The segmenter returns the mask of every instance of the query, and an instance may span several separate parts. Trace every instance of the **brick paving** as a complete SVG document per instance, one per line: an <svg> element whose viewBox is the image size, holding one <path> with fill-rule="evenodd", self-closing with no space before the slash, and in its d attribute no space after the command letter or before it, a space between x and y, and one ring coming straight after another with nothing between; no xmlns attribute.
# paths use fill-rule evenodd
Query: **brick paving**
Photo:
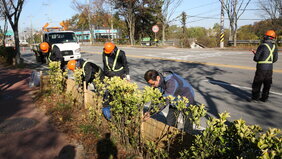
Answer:
<svg viewBox="0 0 282 159"><path fill-rule="evenodd" d="M32 97L32 89L28 85L28 80L32 71L31 69L16 69L8 66L0 65L0 159L72 159L77 158L76 148L68 141L66 135L60 132L50 124L47 116L42 111L35 107ZM9 121L18 121L22 119L32 119L29 121L35 121L33 124L25 127L24 122L6 122ZM8 126L21 127L16 130L18 131L4 131ZM3 123L11 123L6 125ZM19 124L17 125L10 125L12 124Z"/></svg>

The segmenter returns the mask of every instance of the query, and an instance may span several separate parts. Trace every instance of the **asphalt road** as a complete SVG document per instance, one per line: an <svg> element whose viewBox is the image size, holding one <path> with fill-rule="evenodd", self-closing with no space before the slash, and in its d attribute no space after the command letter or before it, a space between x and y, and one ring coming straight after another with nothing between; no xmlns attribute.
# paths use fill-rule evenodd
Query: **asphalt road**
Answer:
<svg viewBox="0 0 282 159"><path fill-rule="evenodd" d="M181 75L191 83L195 90L197 103L205 104L208 111L209 116L218 117L218 113L229 112L231 116L230 121L242 118L247 121L247 124L257 124L266 129L270 127L282 128L281 113L282 115L282 81L282 59L274 64L273 82L269 99L266 103L261 102L255 103L246 101L251 95L251 86L255 71L255 67L256 63L252 61L253 55L250 51L245 50L236 51L212 49L198 49L158 48L141 48L119 47L126 52L129 64L131 77L132 81L137 83L141 88L146 85L142 75L149 69L155 69L160 71L171 70ZM102 47L92 46L82 46L82 58L86 59L93 62L102 67ZM26 49L22 51L22 57L31 62L36 60L30 50ZM201 124L205 126L204 119ZM38 65L38 69L43 68Z"/></svg>

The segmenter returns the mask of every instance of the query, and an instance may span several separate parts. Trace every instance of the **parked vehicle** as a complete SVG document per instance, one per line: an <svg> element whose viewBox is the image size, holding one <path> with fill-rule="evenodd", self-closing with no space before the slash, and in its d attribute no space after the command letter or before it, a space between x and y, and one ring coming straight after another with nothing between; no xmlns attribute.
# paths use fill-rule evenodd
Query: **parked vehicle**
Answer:
<svg viewBox="0 0 282 159"><path fill-rule="evenodd" d="M69 31L65 29L64 25L61 23L61 27L52 27L46 28L49 24L47 23L43 28L42 42L46 42L50 45L50 49L47 53L43 53L43 52L40 48L40 44L35 44L31 45L31 48L35 54L37 62L48 63L49 61L48 57L54 46L58 47L63 56L65 62L66 61L67 61L81 58L80 47L75 34L73 31Z"/></svg>

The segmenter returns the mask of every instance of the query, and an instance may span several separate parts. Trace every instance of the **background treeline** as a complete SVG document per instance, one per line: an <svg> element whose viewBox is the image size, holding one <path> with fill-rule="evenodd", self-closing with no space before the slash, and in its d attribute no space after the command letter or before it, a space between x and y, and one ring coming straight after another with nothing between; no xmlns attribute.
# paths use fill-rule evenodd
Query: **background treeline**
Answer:
<svg viewBox="0 0 282 159"><path fill-rule="evenodd" d="M199 43L207 47L219 47L220 24L216 23L213 27L208 29L203 27L190 27L174 25L168 25L165 30L166 40L171 41L186 38L195 40ZM136 16L134 35L135 45L141 42L144 37L149 37L154 40L155 36L152 30L152 26L156 24L159 26L160 30L156 35L158 40L162 40L162 24L157 16L160 11L158 10L154 10L149 8L145 9L140 8L140 12ZM266 20L260 21L250 25L246 25L239 27L237 34L237 40L260 40L264 34L266 30L273 29L277 32L278 35L282 35L282 18L275 21L271 20ZM98 11L91 19L94 29L111 28L111 21L114 28L120 30L120 39L129 39L130 32L129 27L126 20L117 12L111 17L111 15L104 11ZM76 30L89 30L89 24L85 13L75 14L71 19L66 20L65 22L69 27L69 29ZM229 29L225 29L225 46L227 46L230 38L230 33ZM182 19L176 19L183 23ZM277 38L281 40L281 36Z"/></svg>

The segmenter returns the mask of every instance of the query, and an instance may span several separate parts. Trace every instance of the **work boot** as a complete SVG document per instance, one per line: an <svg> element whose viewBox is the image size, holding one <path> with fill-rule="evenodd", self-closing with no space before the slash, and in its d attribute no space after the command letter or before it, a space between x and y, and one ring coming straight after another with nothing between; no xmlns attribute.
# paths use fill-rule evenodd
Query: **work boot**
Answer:
<svg viewBox="0 0 282 159"><path fill-rule="evenodd" d="M267 102L268 99L266 98L260 98L259 100L263 102Z"/></svg>
<svg viewBox="0 0 282 159"><path fill-rule="evenodd" d="M249 102L255 102L255 103L259 102L259 99L249 98L246 100Z"/></svg>

